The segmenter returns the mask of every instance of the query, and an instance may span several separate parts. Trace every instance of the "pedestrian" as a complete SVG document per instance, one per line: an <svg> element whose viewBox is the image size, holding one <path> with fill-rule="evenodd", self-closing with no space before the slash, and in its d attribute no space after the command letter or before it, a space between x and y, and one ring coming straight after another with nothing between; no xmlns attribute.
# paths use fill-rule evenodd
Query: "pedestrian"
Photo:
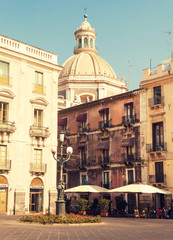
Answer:
<svg viewBox="0 0 173 240"><path fill-rule="evenodd" d="M157 218L160 219L161 219L162 215L162 209L160 207L157 211Z"/></svg>

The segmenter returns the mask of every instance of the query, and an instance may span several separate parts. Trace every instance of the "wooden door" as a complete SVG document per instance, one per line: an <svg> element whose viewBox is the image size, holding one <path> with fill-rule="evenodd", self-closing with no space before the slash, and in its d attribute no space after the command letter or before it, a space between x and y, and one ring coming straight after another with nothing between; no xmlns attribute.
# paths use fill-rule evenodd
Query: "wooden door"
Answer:
<svg viewBox="0 0 173 240"><path fill-rule="evenodd" d="M0 213L5 213L6 212L7 202L6 203L7 198L6 193L6 189L0 189Z"/></svg>

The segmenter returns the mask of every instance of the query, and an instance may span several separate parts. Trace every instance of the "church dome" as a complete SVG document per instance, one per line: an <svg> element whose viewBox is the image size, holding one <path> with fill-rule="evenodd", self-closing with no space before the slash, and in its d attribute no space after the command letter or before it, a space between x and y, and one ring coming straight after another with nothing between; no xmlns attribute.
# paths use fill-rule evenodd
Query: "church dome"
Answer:
<svg viewBox="0 0 173 240"><path fill-rule="evenodd" d="M113 79L116 79L117 77L115 73L111 67L104 59L92 52L88 51L82 51L81 53L74 55L68 59L67 59L63 65L64 67L61 72L59 77L60 79L71 75L74 76L74 75L81 76L94 76L94 77L98 76L102 76Z"/></svg>

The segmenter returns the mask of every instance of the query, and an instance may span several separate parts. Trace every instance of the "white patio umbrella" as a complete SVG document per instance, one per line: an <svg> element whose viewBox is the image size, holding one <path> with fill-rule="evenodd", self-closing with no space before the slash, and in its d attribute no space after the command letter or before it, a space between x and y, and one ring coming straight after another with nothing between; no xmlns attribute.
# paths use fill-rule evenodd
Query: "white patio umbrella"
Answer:
<svg viewBox="0 0 173 240"><path fill-rule="evenodd" d="M94 185L81 185L71 188L65 190L65 193L103 193L108 191L108 189L98 186Z"/></svg>
<svg viewBox="0 0 173 240"><path fill-rule="evenodd" d="M139 194L145 193L152 194L171 194L170 192L166 191L163 190L146 184L140 183L133 183L135 184L131 184L124 186L112 189L113 190L108 190L107 193L137 193L138 195L138 199L137 204L138 202L138 209L140 204L139 199Z"/></svg>
<svg viewBox="0 0 173 240"><path fill-rule="evenodd" d="M108 190L107 193L151 193L168 194L169 192L163 190L149 185L140 183L135 183L137 184L131 184L124 186L112 189L113 190Z"/></svg>

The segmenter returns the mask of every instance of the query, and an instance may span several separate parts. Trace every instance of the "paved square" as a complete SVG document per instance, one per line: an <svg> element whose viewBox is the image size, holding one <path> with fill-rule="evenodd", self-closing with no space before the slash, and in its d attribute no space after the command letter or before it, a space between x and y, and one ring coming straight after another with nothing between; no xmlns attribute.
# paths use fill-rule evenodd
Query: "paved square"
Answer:
<svg viewBox="0 0 173 240"><path fill-rule="evenodd" d="M137 239L142 240L146 239L155 240L173 240L173 220L155 219L144 219L122 218L102 218L103 223L97 224L80 224L64 225L66 224L58 225L55 224L51 225L47 224L43 225L36 223L19 223L19 216L0 216L0 240L65 240L104 240L108 239L121 240L135 240Z"/></svg>

